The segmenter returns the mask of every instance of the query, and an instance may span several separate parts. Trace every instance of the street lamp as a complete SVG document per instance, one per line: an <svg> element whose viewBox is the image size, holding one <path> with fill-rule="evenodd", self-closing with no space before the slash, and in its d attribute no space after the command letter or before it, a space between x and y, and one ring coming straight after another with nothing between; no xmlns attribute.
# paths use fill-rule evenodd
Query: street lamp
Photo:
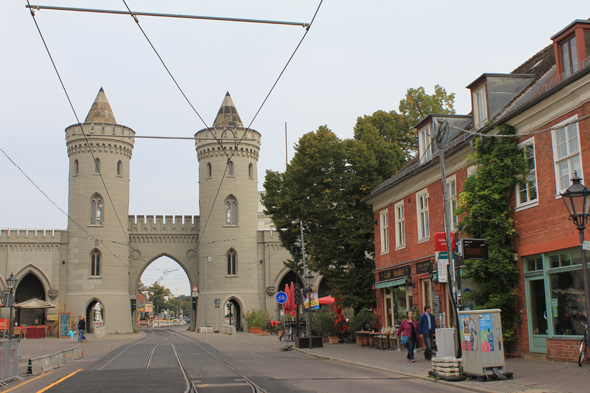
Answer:
<svg viewBox="0 0 590 393"><path fill-rule="evenodd" d="M575 170L574 176L571 180L573 183L565 192L561 194L570 215L570 218L579 231L580 236L581 254L583 281L585 296L585 305L587 322L590 318L590 294L588 286L588 281L586 255L584 248L584 231L589 218L590 204L590 190L581 183L581 179Z"/></svg>
<svg viewBox="0 0 590 393"><path fill-rule="evenodd" d="M12 313L13 307L13 301L12 297L17 281L12 272L7 280L6 279L8 289L10 294L8 300L10 305L9 310L10 314L9 315L9 326L8 330L9 338L11 341L13 338L14 333L13 311Z"/></svg>
<svg viewBox="0 0 590 393"><path fill-rule="evenodd" d="M309 345L309 349L313 349L312 336L312 317L311 298L313 294L312 287L314 277L309 271L304 275L306 290L308 294L308 302L309 312L308 316L309 318L308 329Z"/></svg>

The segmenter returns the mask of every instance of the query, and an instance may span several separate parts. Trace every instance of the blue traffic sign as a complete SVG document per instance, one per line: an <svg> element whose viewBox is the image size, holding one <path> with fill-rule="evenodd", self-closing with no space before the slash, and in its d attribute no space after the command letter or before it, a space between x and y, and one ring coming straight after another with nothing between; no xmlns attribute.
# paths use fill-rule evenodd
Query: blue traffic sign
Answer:
<svg viewBox="0 0 590 393"><path fill-rule="evenodd" d="M286 293L284 292L278 292L276 295L276 301L280 304L284 304L288 299L288 297Z"/></svg>

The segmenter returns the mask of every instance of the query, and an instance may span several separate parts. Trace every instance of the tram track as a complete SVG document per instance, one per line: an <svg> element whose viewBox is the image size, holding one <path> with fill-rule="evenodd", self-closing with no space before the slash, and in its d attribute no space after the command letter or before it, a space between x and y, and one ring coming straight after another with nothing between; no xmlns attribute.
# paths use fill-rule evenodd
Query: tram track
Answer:
<svg viewBox="0 0 590 393"><path fill-rule="evenodd" d="M233 373L240 377L246 384L250 386L252 393L268 393L267 391L258 385L240 371L228 364L202 345L201 344L168 329L164 330L168 332L173 336L177 336L188 341L193 343L212 358L229 370ZM190 381L191 386L194 393L199 393L199 387L198 382L194 381ZM181 360L177 352L175 347L174 350L177 355L179 364L184 368ZM187 376L187 372L183 369L183 373Z"/></svg>

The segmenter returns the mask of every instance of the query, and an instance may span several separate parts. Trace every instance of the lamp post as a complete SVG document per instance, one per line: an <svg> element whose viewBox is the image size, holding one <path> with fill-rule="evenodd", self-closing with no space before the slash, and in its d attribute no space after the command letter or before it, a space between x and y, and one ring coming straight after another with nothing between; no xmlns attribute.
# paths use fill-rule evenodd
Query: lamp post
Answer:
<svg viewBox="0 0 590 393"><path fill-rule="evenodd" d="M587 322L590 318L590 294L588 286L588 281L586 255L584 248L584 231L589 217L590 205L590 190L581 183L581 179L575 170L574 176L571 180L573 183L565 192L561 194L570 215L570 218L579 231L580 236L581 254L583 281L585 296L585 305Z"/></svg>
<svg viewBox="0 0 590 393"><path fill-rule="evenodd" d="M9 310L9 325L8 329L9 339L12 340L13 338L14 333L13 311L12 313L13 307L13 302L14 302L12 298L13 292L16 285L17 280L14 276L12 272L7 280L6 280L9 292L9 298L8 300L10 305Z"/></svg>
<svg viewBox="0 0 590 393"><path fill-rule="evenodd" d="M309 312L308 316L309 320L308 329L309 345L309 349L313 349L312 338L312 317L311 298L312 294L313 296L312 287L314 277L309 271L305 274L304 278L306 283L306 292L308 292L308 305L309 309L308 312Z"/></svg>

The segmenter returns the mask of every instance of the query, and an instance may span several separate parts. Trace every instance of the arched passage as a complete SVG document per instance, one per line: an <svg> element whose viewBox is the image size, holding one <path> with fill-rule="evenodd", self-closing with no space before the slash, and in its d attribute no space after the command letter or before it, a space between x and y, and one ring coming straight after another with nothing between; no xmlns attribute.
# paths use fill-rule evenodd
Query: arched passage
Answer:
<svg viewBox="0 0 590 393"><path fill-rule="evenodd" d="M93 299L88 305L86 309L85 317L86 323L86 331L90 333L93 332L96 327L104 326L106 316L104 311L104 305L97 299Z"/></svg>
<svg viewBox="0 0 590 393"><path fill-rule="evenodd" d="M45 289L41 280L36 275L29 271L17 284L15 292L15 302L18 303L35 298L43 300L46 300ZM16 319L19 325L43 325L47 322L45 317L46 313L45 309L24 309L18 308Z"/></svg>
<svg viewBox="0 0 590 393"><path fill-rule="evenodd" d="M236 331L240 331L240 328L242 324L242 310L238 301L234 298L230 298L227 302L225 306L226 306L224 312L225 318L229 324L235 326Z"/></svg>
<svg viewBox="0 0 590 393"><path fill-rule="evenodd" d="M141 301L136 302L137 319L143 320L164 319L176 319L181 320L186 317L191 315L191 286L189 277L184 267L173 258L167 255L161 255L147 265L139 278L137 286L137 299Z"/></svg>

